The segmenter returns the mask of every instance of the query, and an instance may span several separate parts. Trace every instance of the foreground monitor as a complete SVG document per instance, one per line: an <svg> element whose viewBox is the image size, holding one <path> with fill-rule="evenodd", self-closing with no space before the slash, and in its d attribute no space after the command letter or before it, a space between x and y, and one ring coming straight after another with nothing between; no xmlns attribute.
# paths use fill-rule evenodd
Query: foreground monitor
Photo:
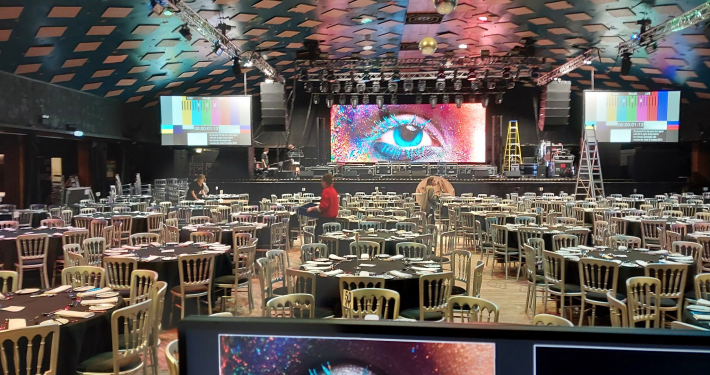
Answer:
<svg viewBox="0 0 710 375"><path fill-rule="evenodd" d="M162 96L160 100L161 112L161 140L163 146L252 146L252 135L251 96L192 97L188 96Z"/></svg>
<svg viewBox="0 0 710 375"><path fill-rule="evenodd" d="M331 110L331 162L485 162L485 125L486 109L479 103L464 103L459 109L453 104L443 104L432 107L428 104L385 105L381 110L377 105L360 105L356 107L348 105L332 105Z"/></svg>
<svg viewBox="0 0 710 375"><path fill-rule="evenodd" d="M584 375L675 374L682 366L682 375L707 374L710 363L710 337L707 332L645 329L575 328L465 324L382 322L322 320L189 317L181 322L179 331L181 375L222 374L356 375L455 375L465 374L546 375Z"/></svg>
<svg viewBox="0 0 710 375"><path fill-rule="evenodd" d="M623 143L638 142L678 142L679 136L680 91L629 92L584 91L584 119L587 129L596 125L596 135L599 142Z"/></svg>

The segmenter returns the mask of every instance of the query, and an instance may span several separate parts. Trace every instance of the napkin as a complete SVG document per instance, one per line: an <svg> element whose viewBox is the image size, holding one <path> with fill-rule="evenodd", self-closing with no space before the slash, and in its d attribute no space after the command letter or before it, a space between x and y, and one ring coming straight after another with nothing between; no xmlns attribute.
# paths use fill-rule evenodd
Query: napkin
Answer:
<svg viewBox="0 0 710 375"><path fill-rule="evenodd" d="M434 264L435 262L431 260L424 260L422 261L414 261L411 263L424 264Z"/></svg>
<svg viewBox="0 0 710 375"><path fill-rule="evenodd" d="M660 260L659 263L666 264L680 264L682 263L671 261L673 260L664 259L662 260Z"/></svg>
<svg viewBox="0 0 710 375"><path fill-rule="evenodd" d="M63 285L61 286L44 292L44 294L57 294L67 290L71 288L71 286L69 285Z"/></svg>
<svg viewBox="0 0 710 375"><path fill-rule="evenodd" d="M313 266L305 265L303 266L307 271L314 270L328 270L332 267L328 266Z"/></svg>
<svg viewBox="0 0 710 375"><path fill-rule="evenodd" d="M9 319L8 322L8 330L17 329L26 327L26 320L24 319Z"/></svg>
<svg viewBox="0 0 710 375"><path fill-rule="evenodd" d="M649 251L646 253L651 254L657 254L661 255L668 254L668 251L666 250L657 250L655 251Z"/></svg>
<svg viewBox="0 0 710 375"><path fill-rule="evenodd" d="M644 267L646 267L648 264L649 263L642 260L636 260L636 263L641 266Z"/></svg>
<svg viewBox="0 0 710 375"><path fill-rule="evenodd" d="M369 254L365 253L363 254L361 254L360 259L363 260L369 260L370 258Z"/></svg>
<svg viewBox="0 0 710 375"><path fill-rule="evenodd" d="M375 264L371 264L363 263L365 264L360 264L361 267L375 267Z"/></svg>
<svg viewBox="0 0 710 375"><path fill-rule="evenodd" d="M111 257L120 258L129 258L138 257L134 254L130 253L126 254L121 254L120 253L113 255L114 254L110 254Z"/></svg>
<svg viewBox="0 0 710 375"><path fill-rule="evenodd" d="M421 267L412 266L411 269L413 270L420 271L431 272L435 272L436 270L437 269Z"/></svg>
<svg viewBox="0 0 710 375"><path fill-rule="evenodd" d="M79 298L83 298L93 296L97 294L104 293L112 291L112 289L108 287L104 287L104 288L98 290L81 293L76 294Z"/></svg>
<svg viewBox="0 0 710 375"><path fill-rule="evenodd" d="M23 306L8 306L10 307L1 308L0 310L11 312L18 312L24 310L25 307Z"/></svg>
<svg viewBox="0 0 710 375"><path fill-rule="evenodd" d="M682 261L692 261L695 259L691 256L685 256L678 254L669 254L671 255L667 256L673 260Z"/></svg>
<svg viewBox="0 0 710 375"><path fill-rule="evenodd" d="M389 275L390 274L397 277L403 278L407 278L412 277L412 276L413 275L402 272L394 270L393 271L389 271Z"/></svg>
<svg viewBox="0 0 710 375"><path fill-rule="evenodd" d="M404 256L402 255L396 255L389 258L391 260L399 260L404 258Z"/></svg>
<svg viewBox="0 0 710 375"><path fill-rule="evenodd" d="M329 266L333 263L329 262L324 262L312 261L308 261L307 260L306 265L323 266Z"/></svg>
<svg viewBox="0 0 710 375"><path fill-rule="evenodd" d="M161 244L157 242L151 242L150 245L153 246L157 247L161 246Z"/></svg>
<svg viewBox="0 0 710 375"><path fill-rule="evenodd" d="M340 269L336 269L336 270L329 271L322 273L328 276L334 276L340 274L342 274L344 271Z"/></svg>
<svg viewBox="0 0 710 375"><path fill-rule="evenodd" d="M147 258L143 259L144 262L148 262L161 258L160 256L148 256Z"/></svg>
<svg viewBox="0 0 710 375"><path fill-rule="evenodd" d="M174 253L175 250L173 249L165 249L160 251L162 252L160 253Z"/></svg>
<svg viewBox="0 0 710 375"><path fill-rule="evenodd" d="M371 274L367 271L360 271L359 274L360 277L369 277L370 275Z"/></svg>
<svg viewBox="0 0 710 375"><path fill-rule="evenodd" d="M137 250L138 248L138 247L126 245L123 245L122 248L130 250Z"/></svg>
<svg viewBox="0 0 710 375"><path fill-rule="evenodd" d="M76 311L64 310L60 310L55 313L55 316L69 318L90 318L94 316L96 314L93 312L84 312Z"/></svg>
<svg viewBox="0 0 710 375"><path fill-rule="evenodd" d="M104 304L116 304L118 300L118 297L112 297L110 298L99 299L93 300L82 300L81 303L82 306L86 306Z"/></svg>
<svg viewBox="0 0 710 375"><path fill-rule="evenodd" d="M702 299L698 299L696 302L697 305L706 306L710 307L710 301L708 300Z"/></svg>
<svg viewBox="0 0 710 375"><path fill-rule="evenodd" d="M329 259L342 261L346 259L345 258L338 256L334 254L330 254L329 257Z"/></svg>
<svg viewBox="0 0 710 375"><path fill-rule="evenodd" d="M693 316L696 320L701 321L710 321L710 315L694 314Z"/></svg>

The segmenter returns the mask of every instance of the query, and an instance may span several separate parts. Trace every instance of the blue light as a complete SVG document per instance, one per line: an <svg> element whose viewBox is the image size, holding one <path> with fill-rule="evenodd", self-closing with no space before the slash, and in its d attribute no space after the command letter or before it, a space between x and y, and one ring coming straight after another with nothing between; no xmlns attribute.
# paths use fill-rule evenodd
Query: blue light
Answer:
<svg viewBox="0 0 710 375"><path fill-rule="evenodd" d="M73 134L74 134L74 136L78 137L82 137L84 135L83 131L79 130L75 130Z"/></svg>
<svg viewBox="0 0 710 375"><path fill-rule="evenodd" d="M638 39L639 35L640 34L635 34L637 33L631 35L631 39Z"/></svg>

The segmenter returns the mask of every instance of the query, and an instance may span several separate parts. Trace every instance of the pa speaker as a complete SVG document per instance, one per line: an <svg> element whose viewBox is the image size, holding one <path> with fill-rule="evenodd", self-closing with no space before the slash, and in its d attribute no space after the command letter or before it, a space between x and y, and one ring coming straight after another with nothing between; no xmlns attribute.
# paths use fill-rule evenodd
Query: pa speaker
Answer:
<svg viewBox="0 0 710 375"><path fill-rule="evenodd" d="M261 115L263 127L265 131L286 131L288 122L287 120L286 101L284 86L282 83L274 83L261 82L260 87Z"/></svg>
<svg viewBox="0 0 710 375"><path fill-rule="evenodd" d="M571 81L553 81L548 84L546 90L545 125L568 125L569 120L571 85Z"/></svg>

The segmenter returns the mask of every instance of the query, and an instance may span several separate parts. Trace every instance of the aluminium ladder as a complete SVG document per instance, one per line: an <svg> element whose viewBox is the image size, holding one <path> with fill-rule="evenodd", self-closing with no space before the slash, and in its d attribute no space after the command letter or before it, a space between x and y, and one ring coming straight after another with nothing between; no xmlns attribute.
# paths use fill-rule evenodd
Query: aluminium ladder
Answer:
<svg viewBox="0 0 710 375"><path fill-rule="evenodd" d="M503 172L510 171L512 170L512 165L518 165L522 164L522 159L518 124L518 120L509 121L503 161Z"/></svg>
<svg viewBox="0 0 710 375"><path fill-rule="evenodd" d="M585 126L585 131L581 146L581 154L577 177L575 192L575 198L579 200L590 198L605 197L603 180L598 148L595 126L593 125Z"/></svg>

